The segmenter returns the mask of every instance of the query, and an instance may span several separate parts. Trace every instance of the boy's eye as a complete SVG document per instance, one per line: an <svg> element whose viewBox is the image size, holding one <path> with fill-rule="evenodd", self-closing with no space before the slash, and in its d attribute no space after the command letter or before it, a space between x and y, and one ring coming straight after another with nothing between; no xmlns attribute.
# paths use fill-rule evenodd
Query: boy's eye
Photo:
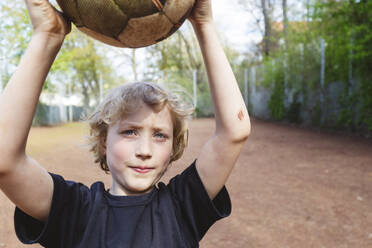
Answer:
<svg viewBox="0 0 372 248"><path fill-rule="evenodd" d="M157 138L161 139L165 139L168 137L164 134L160 133L155 133L154 137L155 136Z"/></svg>
<svg viewBox="0 0 372 248"><path fill-rule="evenodd" d="M122 134L130 136L133 135L135 135L135 130L126 130L122 132Z"/></svg>

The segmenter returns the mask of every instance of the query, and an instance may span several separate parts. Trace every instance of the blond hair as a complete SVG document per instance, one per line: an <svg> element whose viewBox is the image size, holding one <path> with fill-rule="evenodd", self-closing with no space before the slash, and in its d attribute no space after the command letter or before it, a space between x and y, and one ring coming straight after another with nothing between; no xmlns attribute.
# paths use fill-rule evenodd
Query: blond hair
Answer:
<svg viewBox="0 0 372 248"><path fill-rule="evenodd" d="M105 149L106 139L109 125L113 125L118 121L125 117L127 114L132 113L138 109L143 103L154 109L155 111L159 111L167 106L172 116L173 126L173 151L170 159L170 163L179 159L182 155L187 144L188 138L188 132L187 121L194 110L193 106L182 101L181 95L174 93L159 85L154 83L144 82L137 82L135 83L125 84L115 88L110 91L102 102L98 106L94 112L86 119L90 126L90 135L88 139L88 145L95 158L95 163L99 163L102 170L108 173L109 169L106 158Z"/></svg>

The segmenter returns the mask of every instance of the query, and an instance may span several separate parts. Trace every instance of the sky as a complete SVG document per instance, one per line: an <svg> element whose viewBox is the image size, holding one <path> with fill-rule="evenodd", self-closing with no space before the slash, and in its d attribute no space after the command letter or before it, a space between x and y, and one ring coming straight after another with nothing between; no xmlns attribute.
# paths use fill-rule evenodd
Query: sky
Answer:
<svg viewBox="0 0 372 248"><path fill-rule="evenodd" d="M212 4L215 22L218 30L222 33L227 37L229 42L236 47L237 51L246 51L248 46L254 42L258 43L261 38L260 33L253 33L248 30L253 28L252 27L253 20L251 15L239 4L238 5L238 0L212 0ZM50 2L56 5L56 0L50 0Z"/></svg>
<svg viewBox="0 0 372 248"><path fill-rule="evenodd" d="M228 40L231 44L235 46L236 50L241 51L247 51L249 46L253 43L257 43L261 40L261 35L257 32L252 32L253 29L257 30L254 23L253 17L239 4L238 5L238 0L213 0L212 3L213 8L214 18L217 28Z"/></svg>
<svg viewBox="0 0 372 248"><path fill-rule="evenodd" d="M252 26L253 21L251 16L239 3L238 5L238 0L212 0L213 11L214 15L214 19L218 30L227 40L229 45L233 46L236 51L243 52L248 51L252 44L260 41L261 37L259 33L253 33L249 31L257 27ZM57 7L56 0L50 0L51 3ZM142 51L137 51L140 53ZM127 68L128 70L131 68Z"/></svg>

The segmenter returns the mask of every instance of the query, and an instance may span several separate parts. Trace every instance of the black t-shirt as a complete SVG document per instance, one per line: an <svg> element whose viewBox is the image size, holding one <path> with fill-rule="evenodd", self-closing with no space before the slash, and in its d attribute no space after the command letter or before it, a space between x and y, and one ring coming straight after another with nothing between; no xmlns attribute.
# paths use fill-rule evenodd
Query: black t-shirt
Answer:
<svg viewBox="0 0 372 248"><path fill-rule="evenodd" d="M199 247L199 242L211 226L218 220L231 214L231 202L225 186L216 197L211 201L197 172L194 162L182 173L171 179L168 185L160 182L151 192L138 196L115 196L106 191L102 182L96 182L89 188L82 184L70 181L66 181L60 176L51 173L54 183L54 190L51 210L47 221L43 223L38 221L16 208L15 213L15 230L20 241L26 244L39 243L44 247L55 248L63 247L74 248L101 248L105 247L112 248L129 248Z"/></svg>

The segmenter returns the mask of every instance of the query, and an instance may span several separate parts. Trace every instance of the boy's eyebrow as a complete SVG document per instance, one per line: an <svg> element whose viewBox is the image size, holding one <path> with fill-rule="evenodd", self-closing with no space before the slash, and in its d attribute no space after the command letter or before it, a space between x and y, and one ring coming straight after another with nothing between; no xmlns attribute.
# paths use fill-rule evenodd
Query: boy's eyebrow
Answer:
<svg viewBox="0 0 372 248"><path fill-rule="evenodd" d="M124 126L128 127L128 126L130 127L137 128L139 129L143 127L137 123L132 122L128 122L126 121L124 122L120 122L119 127L123 127Z"/></svg>
<svg viewBox="0 0 372 248"><path fill-rule="evenodd" d="M121 122L119 126L122 127L124 126L127 127L139 129L143 129L143 126L138 123L134 122L133 122L123 121L125 122ZM167 126L156 126L152 128L154 131L169 131L169 127Z"/></svg>

